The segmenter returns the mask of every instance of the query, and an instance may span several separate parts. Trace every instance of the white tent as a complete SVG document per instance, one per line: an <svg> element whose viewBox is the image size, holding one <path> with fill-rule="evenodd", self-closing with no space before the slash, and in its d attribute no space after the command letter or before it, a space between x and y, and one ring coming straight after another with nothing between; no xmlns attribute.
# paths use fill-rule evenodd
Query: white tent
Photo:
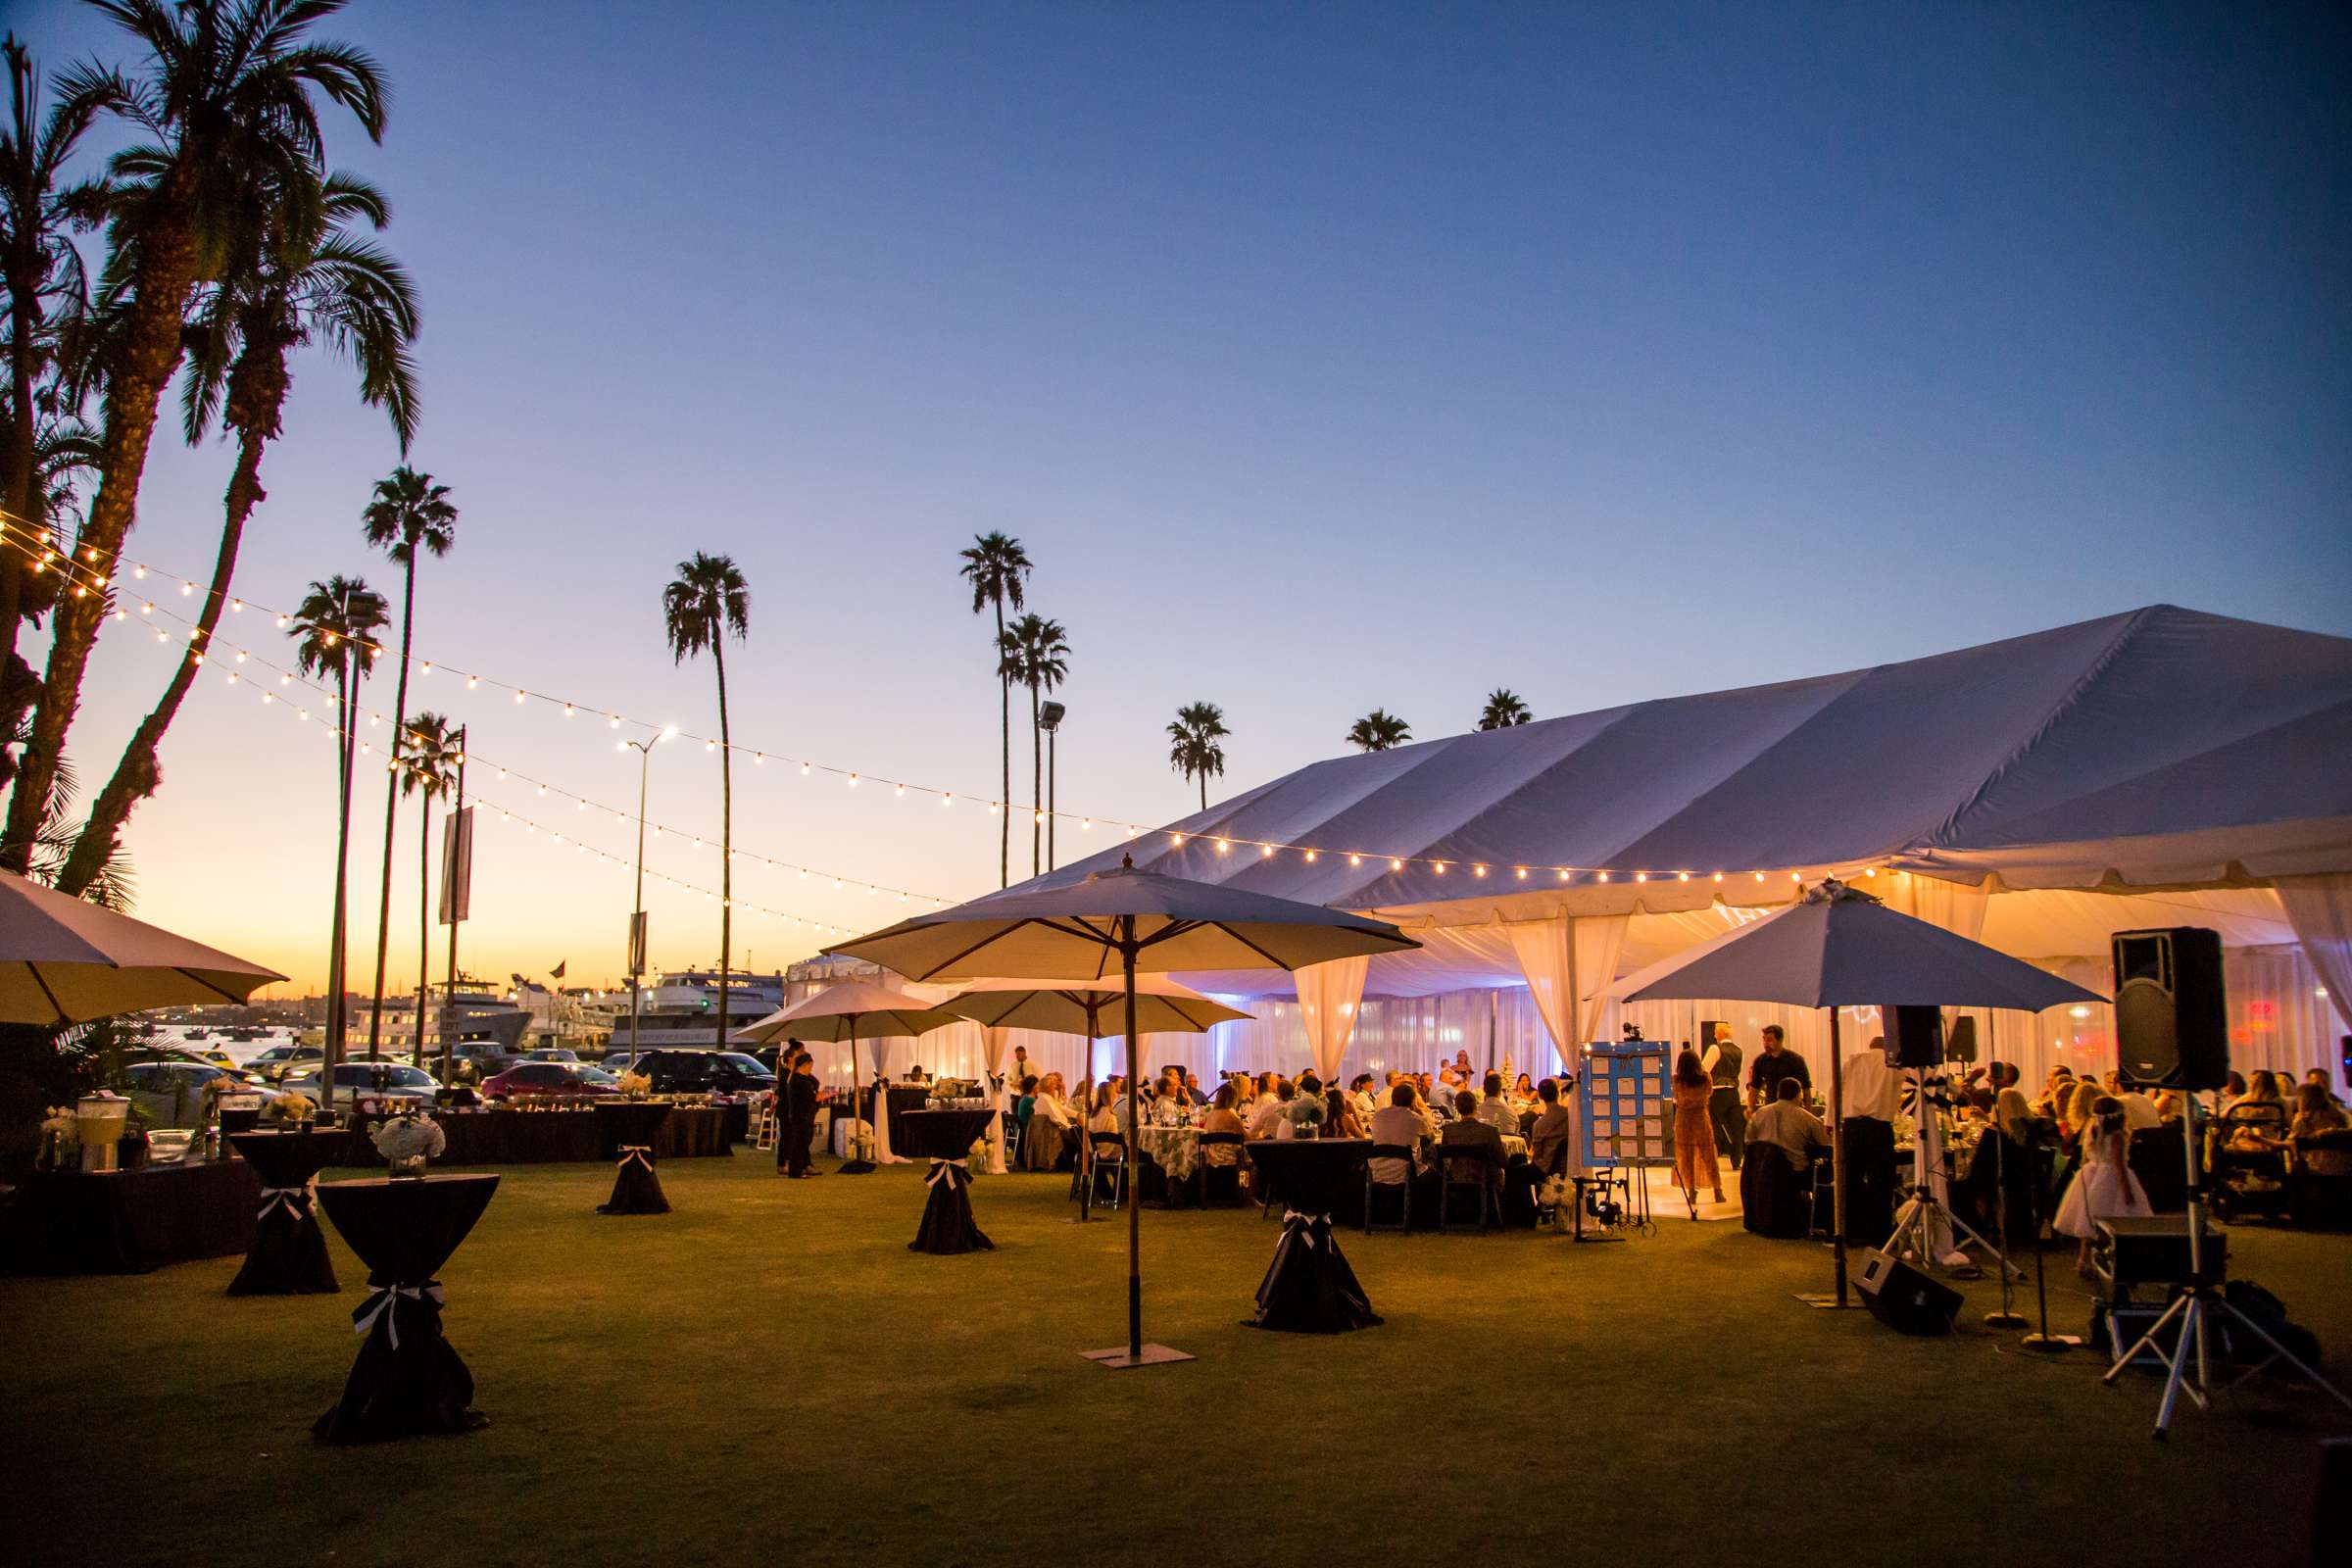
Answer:
<svg viewBox="0 0 2352 1568"><path fill-rule="evenodd" d="M1319 762L1040 880L1074 881L1129 853L1151 868L1373 914L1402 926L1424 949L1300 976L1298 1024L1318 1053L1353 1029L1366 998L1415 998L1525 984L1548 1037L1569 1047L1598 1037L1612 978L1717 934L1828 873L1852 879L1900 907L2021 957L2096 977L2113 930L2182 924L2213 925L2240 955L2298 947L2311 991L2352 1001L2352 641L2159 606L1947 654L1807 680L1656 701ZM1269 995L1264 974L1186 974L1187 982L1225 995Z"/></svg>

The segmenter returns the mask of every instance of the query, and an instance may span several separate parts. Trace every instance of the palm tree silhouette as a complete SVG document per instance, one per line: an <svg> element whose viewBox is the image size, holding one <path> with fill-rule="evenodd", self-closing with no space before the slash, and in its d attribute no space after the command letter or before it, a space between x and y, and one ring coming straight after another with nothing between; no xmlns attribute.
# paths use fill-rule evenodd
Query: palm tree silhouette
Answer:
<svg viewBox="0 0 2352 1568"><path fill-rule="evenodd" d="M1010 804L1009 740L1009 694L1013 681L1003 666L1006 605L1017 611L1024 608L1025 580L1032 567L1020 541L996 530L975 537L973 545L961 551L959 573L972 588L974 613L993 608L997 631L991 645L996 655L1001 687L1002 766L1001 887L1009 883L1009 819Z"/></svg>
<svg viewBox="0 0 2352 1568"><path fill-rule="evenodd" d="M1348 742L1365 752L1381 752L1411 741L1409 726L1400 718L1376 708L1371 713L1355 721L1345 738Z"/></svg>
<svg viewBox="0 0 2352 1568"><path fill-rule="evenodd" d="M296 639L296 669L302 676L331 678L336 693L335 725L338 736L338 825L324 1054L320 1078L323 1099L331 1104L334 1067L343 1057L348 1021L345 1001L348 856L356 750L359 690L381 650L377 639L388 618L387 602L359 579L338 575L313 583L297 608L287 635Z"/></svg>
<svg viewBox="0 0 2352 1568"><path fill-rule="evenodd" d="M237 458L224 496L222 524L211 582L172 680L127 743L109 782L96 799L60 887L74 893L112 851L129 814L161 782L158 748L195 680L229 596L244 528L265 494L259 479L266 446L280 436L294 352L315 342L355 365L364 403L385 410L405 454L417 415L414 368L408 355L419 321L413 283L397 262L354 231L383 226L389 212L383 196L365 182L339 173L321 180L305 172L278 194L280 204L203 292L187 330L190 348L182 400L184 430L191 445L202 440L216 416L237 442Z"/></svg>
<svg viewBox="0 0 2352 1568"><path fill-rule="evenodd" d="M748 634L749 591L744 575L729 557L699 553L678 564L676 577L663 589L663 609L667 638L676 662L706 651L714 659L719 710L722 781L721 933L715 1043L718 1050L726 1049L729 1031L729 972L731 961L731 738L722 647L728 635L741 642Z"/></svg>
<svg viewBox="0 0 2352 1568"><path fill-rule="evenodd" d="M397 805L403 782L399 771L406 724L405 705L412 650L416 574L419 548L436 557L445 556L453 543L458 513L445 486L404 465L374 485L373 499L363 512L363 530L368 543L387 552L390 560L404 569L402 630L390 769L387 788L373 1000L368 1042L369 1060L379 1059L388 934L389 902Z"/></svg>
<svg viewBox="0 0 2352 1568"><path fill-rule="evenodd" d="M1476 728L1485 731L1526 724L1534 717L1525 702L1507 688L1497 688L1486 700Z"/></svg>
<svg viewBox="0 0 2352 1568"><path fill-rule="evenodd" d="M1170 766L1188 780L1199 779L1202 810L1207 808L1206 784L1209 776L1223 776L1226 761L1220 741L1231 733L1224 724L1220 706L1200 701L1179 709L1175 720L1166 727L1171 740Z"/></svg>
<svg viewBox="0 0 2352 1568"><path fill-rule="evenodd" d="M430 935L430 825L433 800L446 797L454 787L458 768L454 729L446 717L429 711L421 712L407 724L408 754L399 770L402 795L419 795L419 961L414 1064L420 1067L424 1064L425 1023L429 1003Z"/></svg>
<svg viewBox="0 0 2352 1568"><path fill-rule="evenodd" d="M1000 643L1000 676L1008 683L1027 685L1031 696L1033 754L1033 798L1032 824L1033 877L1042 869L1043 738L1040 710L1043 693L1055 690L1066 676L1070 649L1064 629L1059 623L1029 612L1003 632Z"/></svg>

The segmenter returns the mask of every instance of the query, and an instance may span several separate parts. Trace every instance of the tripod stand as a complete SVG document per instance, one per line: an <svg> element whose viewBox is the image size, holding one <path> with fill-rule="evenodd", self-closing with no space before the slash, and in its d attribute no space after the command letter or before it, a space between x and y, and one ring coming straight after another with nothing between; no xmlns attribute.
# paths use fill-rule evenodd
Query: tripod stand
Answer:
<svg viewBox="0 0 2352 1568"><path fill-rule="evenodd" d="M2183 1136L2187 1152L2187 1216L2191 1281L2132 1347L2120 1354L2101 1382L2110 1385L2144 1349L2166 1367L2167 1378L2152 1437L2165 1440L2179 1396L2184 1392L2200 1409L2209 1408L2213 1387L2207 1320L2217 1313L2269 1348L2273 1360L2283 1360L2311 1384L2351 1409L2352 1398L2323 1378L2228 1298L2216 1280L2208 1277L2204 1262L2204 1201L2195 1094L2184 1095ZM2176 1338L2169 1355L2160 1340L2168 1325L2176 1328ZM2259 1374L2272 1363L2266 1359L2240 1376L2239 1383ZM2193 1379L2188 1370L2192 1352L2195 1362Z"/></svg>
<svg viewBox="0 0 2352 1568"><path fill-rule="evenodd" d="M2004 1250L1993 1246L1951 1211L1947 1203L1936 1195L1935 1183L1941 1170L1940 1119L1937 1103L1930 1098L1925 1071L1914 1070L1914 1115L1918 1130L1917 1178L1913 1195L1898 1213L1895 1228L1881 1250L1900 1258L1907 1239L1915 1246L1923 1266L1944 1262L1934 1250L1939 1223L1950 1235L1961 1236L1996 1258L2005 1287L2013 1270L2020 1281L2025 1273L2010 1262ZM1955 1245L1954 1255L1964 1257Z"/></svg>

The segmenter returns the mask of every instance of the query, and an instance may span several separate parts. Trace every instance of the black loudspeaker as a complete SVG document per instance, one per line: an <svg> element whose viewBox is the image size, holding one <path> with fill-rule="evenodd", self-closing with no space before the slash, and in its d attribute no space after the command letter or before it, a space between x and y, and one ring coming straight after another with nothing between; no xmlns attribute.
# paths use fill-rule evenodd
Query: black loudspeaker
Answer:
<svg viewBox="0 0 2352 1568"><path fill-rule="evenodd" d="M2230 1072L2227 1013L2220 936L2210 929L2183 927L2116 933L2113 939L2114 1011L2122 1075L2137 1085L2200 1091L2225 1088Z"/></svg>
<svg viewBox="0 0 2352 1568"><path fill-rule="evenodd" d="M1879 1250L1861 1250L1862 1267L1856 1283L1865 1303L1875 1318L1904 1334L1928 1336L1948 1334L1964 1301L1960 1294Z"/></svg>
<svg viewBox="0 0 2352 1568"><path fill-rule="evenodd" d="M1943 1034L1940 1008L1930 1005L1882 1007L1884 1049L1888 1065L1898 1068L1923 1068L1940 1065L1943 1059Z"/></svg>
<svg viewBox="0 0 2352 1568"><path fill-rule="evenodd" d="M1945 1057L1947 1061L1974 1064L1978 1059L1977 1024L1974 1015L1963 1014L1955 1018L1946 1042Z"/></svg>

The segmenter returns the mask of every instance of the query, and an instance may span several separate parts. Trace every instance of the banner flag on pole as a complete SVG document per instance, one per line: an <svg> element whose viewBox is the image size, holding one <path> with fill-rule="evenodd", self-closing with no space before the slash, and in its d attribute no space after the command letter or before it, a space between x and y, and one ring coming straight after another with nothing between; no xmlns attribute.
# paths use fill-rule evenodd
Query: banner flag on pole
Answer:
<svg viewBox="0 0 2352 1568"><path fill-rule="evenodd" d="M438 923L449 926L469 918L470 881L474 808L467 807L445 817L443 838Z"/></svg>

